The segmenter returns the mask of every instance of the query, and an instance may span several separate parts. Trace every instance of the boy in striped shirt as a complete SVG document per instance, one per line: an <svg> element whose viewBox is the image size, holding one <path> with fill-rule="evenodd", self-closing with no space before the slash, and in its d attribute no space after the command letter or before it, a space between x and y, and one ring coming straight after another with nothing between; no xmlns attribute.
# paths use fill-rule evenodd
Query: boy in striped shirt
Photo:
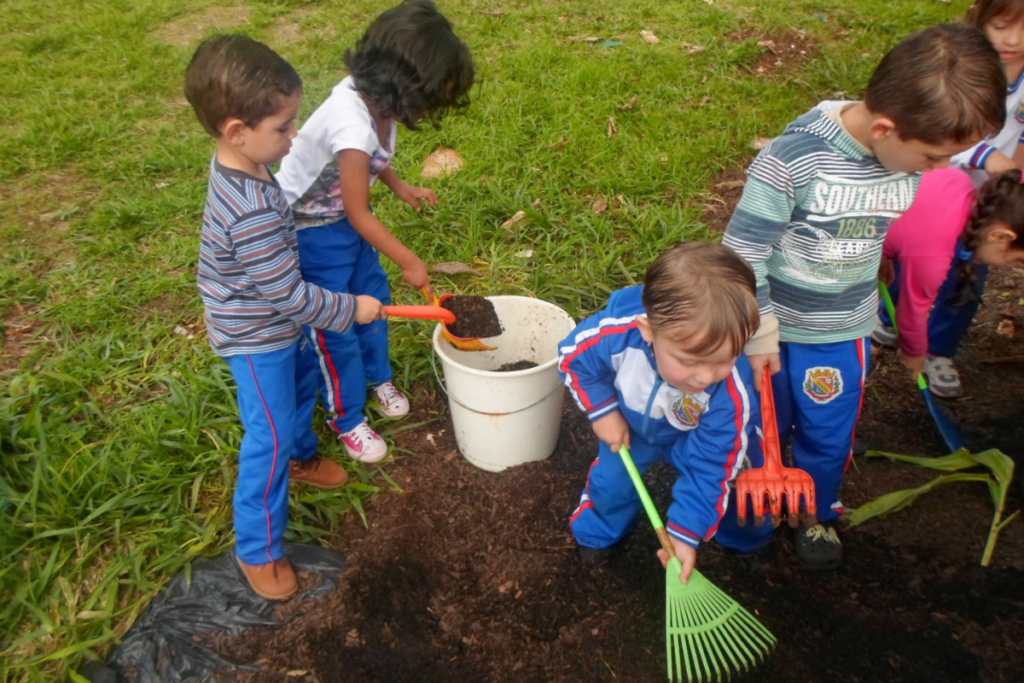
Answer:
<svg viewBox="0 0 1024 683"><path fill-rule="evenodd" d="M304 282L300 274L294 220L282 191L269 167L286 155L297 132L294 122L301 101L302 83L294 68L269 48L245 36L227 35L208 39L196 51L186 71L185 94L203 127L216 141L216 152L211 162L197 279L205 309L205 320L211 348L228 363L237 384L238 405L245 432L241 447L234 505L237 562L255 592L268 600L284 600L298 591L295 573L284 553L283 536L287 526L289 479L322 488L339 488L348 478L342 466L320 457L312 422L317 386L297 381L296 366L302 324L344 332L355 322L366 323L387 317L381 302L372 297L335 293Z"/></svg>
<svg viewBox="0 0 1024 683"><path fill-rule="evenodd" d="M877 305L877 282L883 242L890 223L910 207L918 186L920 172L949 165L950 158L1001 128L1004 117L1005 78L998 55L981 31L962 25L949 24L923 30L905 39L884 57L870 80L863 102L825 102L793 122L783 134L763 149L751 166L744 191L723 240L751 263L756 274L761 327L745 348L756 378L767 363L771 368L781 439L791 436L795 465L809 472L815 481L819 525L798 528L794 546L800 563L808 569L834 569L841 563L843 549L832 525L843 512L838 492L849 460L861 405Z"/></svg>

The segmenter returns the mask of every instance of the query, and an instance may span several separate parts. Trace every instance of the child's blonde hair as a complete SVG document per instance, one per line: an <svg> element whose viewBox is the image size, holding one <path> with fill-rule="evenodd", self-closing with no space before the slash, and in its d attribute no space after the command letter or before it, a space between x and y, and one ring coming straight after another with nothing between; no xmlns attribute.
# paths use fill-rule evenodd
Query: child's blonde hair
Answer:
<svg viewBox="0 0 1024 683"><path fill-rule="evenodd" d="M673 247L659 256L647 271L642 299L651 328L656 334L668 336L694 354L709 354L727 342L736 357L760 325L755 276L749 264L726 245L698 242L686 242Z"/></svg>

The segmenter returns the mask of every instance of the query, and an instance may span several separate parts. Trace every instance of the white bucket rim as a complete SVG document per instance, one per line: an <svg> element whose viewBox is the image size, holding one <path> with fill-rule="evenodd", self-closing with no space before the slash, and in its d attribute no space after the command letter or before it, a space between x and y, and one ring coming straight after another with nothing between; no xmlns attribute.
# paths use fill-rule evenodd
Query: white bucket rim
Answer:
<svg viewBox="0 0 1024 683"><path fill-rule="evenodd" d="M461 371L473 375L484 377L515 377L526 376L539 373L554 366L558 361L558 355L544 363L528 369L513 371L481 370L463 365L446 353L444 346L438 342L442 339L442 325L438 324L435 328L432 339L434 351L445 361L459 367ZM570 320L573 320L565 311L556 305L539 298L514 295L497 295L484 297L493 301L515 299L525 299L533 301L554 309L563 314Z"/></svg>

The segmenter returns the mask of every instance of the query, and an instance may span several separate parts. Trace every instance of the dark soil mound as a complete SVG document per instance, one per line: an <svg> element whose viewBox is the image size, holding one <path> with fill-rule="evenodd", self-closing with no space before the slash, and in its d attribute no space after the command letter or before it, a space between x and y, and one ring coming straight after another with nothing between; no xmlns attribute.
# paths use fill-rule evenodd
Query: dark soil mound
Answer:
<svg viewBox="0 0 1024 683"><path fill-rule="evenodd" d="M486 338L499 336L503 331L492 302L483 297L462 295L457 295L444 300L440 305L456 315L456 322L447 326L448 331L454 336L464 338Z"/></svg>

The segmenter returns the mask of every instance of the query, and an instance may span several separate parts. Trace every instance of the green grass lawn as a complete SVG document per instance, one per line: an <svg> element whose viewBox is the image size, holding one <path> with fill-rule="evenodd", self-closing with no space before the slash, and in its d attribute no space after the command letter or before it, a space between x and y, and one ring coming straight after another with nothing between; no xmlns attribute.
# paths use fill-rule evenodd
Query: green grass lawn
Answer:
<svg viewBox="0 0 1024 683"><path fill-rule="evenodd" d="M240 31L265 41L295 65L306 82L303 113L308 116L342 75L342 53L386 4L362 0L236 2L227 6L206 0L8 0L0 17L1 126L0 329L0 669L0 681L64 681L89 659L103 658L166 580L198 556L218 553L230 544L234 460L241 437L228 367L212 355L201 329L202 310L194 279L211 141L197 124L182 94L182 73L198 41L218 31ZM373 202L385 222L429 263L461 260L483 276L436 276L438 291L528 294L555 302L577 317L598 308L612 290L639 280L655 254L680 239L715 239L701 221L717 178L750 162L754 138L778 134L786 123L820 100L857 96L884 50L914 29L959 17L969 0L851 0L592 0L588 2L447 0L439 4L474 53L479 81L469 111L445 121L442 131L401 132L395 165L401 177L417 183L424 157L440 145L455 148L467 162L455 176L426 182L441 198L437 209L417 216L379 187ZM308 541L330 534L340 515L374 492L394 485L385 468L353 468L353 483L340 493L293 493L290 535ZM400 384L431 392L429 325L395 321L393 358ZM792 71L774 67L775 50L799 63ZM396 300L415 303L417 296L396 279ZM528 217L506 230L501 224L522 209ZM798 39L813 47L804 55L786 49ZM609 47L577 39L591 36L623 44ZM648 44L639 31L651 30L661 42ZM326 453L340 454L325 436Z"/></svg>

